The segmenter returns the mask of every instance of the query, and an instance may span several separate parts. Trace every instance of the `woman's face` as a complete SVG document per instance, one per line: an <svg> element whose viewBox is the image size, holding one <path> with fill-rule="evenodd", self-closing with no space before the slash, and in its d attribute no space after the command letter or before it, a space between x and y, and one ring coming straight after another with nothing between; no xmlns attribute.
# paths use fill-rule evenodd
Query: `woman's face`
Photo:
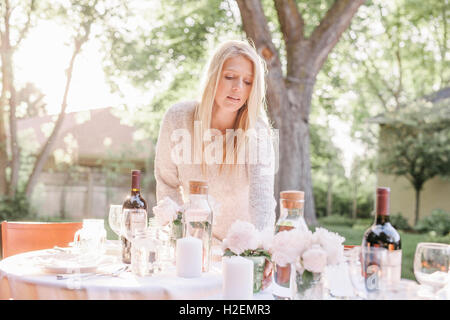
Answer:
<svg viewBox="0 0 450 320"><path fill-rule="evenodd" d="M215 99L215 105L223 111L235 113L242 107L249 97L252 88L253 78L253 63L248 59L243 56L237 56L228 59L224 62L217 89Z"/></svg>

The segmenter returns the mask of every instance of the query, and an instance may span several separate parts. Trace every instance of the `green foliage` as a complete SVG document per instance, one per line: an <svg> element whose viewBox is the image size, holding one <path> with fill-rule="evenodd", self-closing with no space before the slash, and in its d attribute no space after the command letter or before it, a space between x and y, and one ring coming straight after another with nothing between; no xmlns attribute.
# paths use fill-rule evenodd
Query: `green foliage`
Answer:
<svg viewBox="0 0 450 320"><path fill-rule="evenodd" d="M431 215L424 218L420 220L414 229L420 232L435 232L436 235L443 236L447 235L450 231L450 213L445 211L441 209L436 209L432 211Z"/></svg>
<svg viewBox="0 0 450 320"><path fill-rule="evenodd" d="M397 213L399 214L391 214L390 217L390 221L394 228L395 228L398 230L403 230L408 231L412 229L408 222L408 220L404 217L403 217L401 213Z"/></svg>
<svg viewBox="0 0 450 320"><path fill-rule="evenodd" d="M398 176L404 176L411 184L416 192L416 201L415 224L419 219L419 208L418 204L421 191L425 182L437 176L450 176L450 110L448 106L450 99L444 99L434 104L428 101L421 99L394 113L386 113L382 119L383 127L383 135L380 147L380 168L382 172Z"/></svg>
<svg viewBox="0 0 450 320"><path fill-rule="evenodd" d="M271 254L267 251L263 249L249 250L251 249L247 250L246 250L240 254L240 256L245 257L266 257L270 262L271 260ZM224 252L223 256L228 257L233 256L237 256L237 254L232 251L228 248L224 251Z"/></svg>
<svg viewBox="0 0 450 320"><path fill-rule="evenodd" d="M336 182L332 190L332 215L340 215L342 216L351 217L352 211L353 196L350 189L350 181L344 176L342 177L335 177ZM318 171L312 171L315 173L313 181L314 187L313 191L315 202L317 217L325 217L327 214L327 187L326 183L322 178L321 180ZM370 217L370 214L373 209L373 198L371 192L370 194L371 185L369 184L358 192L357 199L357 207L356 218L363 218Z"/></svg>
<svg viewBox="0 0 450 320"><path fill-rule="evenodd" d="M432 103L422 100L417 101L413 103L407 108L401 110L393 114L386 114L384 118L386 139L388 142L383 144L380 150L381 154L381 160L380 167L383 172L400 176L405 176L412 184L416 190L421 190L426 181L438 175L444 176L450 174L450 110L448 106L450 99L446 99L440 103L433 105Z"/></svg>
<svg viewBox="0 0 450 320"><path fill-rule="evenodd" d="M445 235L440 235L438 234L434 231L430 231L425 239L426 242L436 242L441 243L450 244L450 233L448 233Z"/></svg>
<svg viewBox="0 0 450 320"><path fill-rule="evenodd" d="M335 214L328 216L319 218L318 220L320 224L338 226L345 226L352 227L355 222L354 220L346 216L339 215Z"/></svg>
<svg viewBox="0 0 450 320"><path fill-rule="evenodd" d="M357 219L357 221L353 224L352 229L361 231L365 231L366 230L373 224L374 220L375 219L364 218L366 219Z"/></svg>
<svg viewBox="0 0 450 320"><path fill-rule="evenodd" d="M0 197L0 221L6 220L17 221L25 220L26 219L31 220L35 217L36 213L31 206L29 201L23 192L16 192L15 196L11 197L6 196Z"/></svg>

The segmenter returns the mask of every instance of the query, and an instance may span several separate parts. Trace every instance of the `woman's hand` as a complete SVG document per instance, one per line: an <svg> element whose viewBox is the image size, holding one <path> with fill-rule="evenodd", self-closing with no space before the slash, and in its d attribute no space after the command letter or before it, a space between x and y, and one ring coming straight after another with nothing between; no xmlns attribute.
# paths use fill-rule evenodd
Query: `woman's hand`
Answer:
<svg viewBox="0 0 450 320"><path fill-rule="evenodd" d="M264 267L262 286L262 290L267 289L265 288L269 287L272 282L273 265L270 261L266 259L265 268Z"/></svg>

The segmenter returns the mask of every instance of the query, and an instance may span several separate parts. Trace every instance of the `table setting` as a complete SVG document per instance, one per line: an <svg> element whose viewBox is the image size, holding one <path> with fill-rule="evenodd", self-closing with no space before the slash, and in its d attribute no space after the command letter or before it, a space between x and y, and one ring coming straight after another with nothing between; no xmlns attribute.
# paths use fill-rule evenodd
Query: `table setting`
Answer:
<svg viewBox="0 0 450 320"><path fill-rule="evenodd" d="M283 215L277 226L278 232L271 228L259 230L250 222L238 220L233 223L222 241L214 237L208 225L209 213L213 211L207 202L198 202L195 207L179 206L169 198L165 198L153 208L153 216L149 217L139 211L137 221L132 210L125 211L121 205L111 205L108 217L109 226L116 234L119 240L107 240L104 219L84 219L82 228L75 233L73 242L67 247L57 247L14 255L0 261L0 298L5 299L145 299L160 300L164 299L185 300L446 300L450 299L448 270L450 251L448 244L418 243L413 267L417 282L405 279L386 281L381 276L376 290L369 290L367 278L362 271L364 260L363 249L360 245L344 246L345 238L320 226L313 232L303 226L305 221L294 221L302 217L299 205L289 207L290 211ZM130 262L125 261L125 250L129 250ZM123 238L127 239L132 248L125 247Z"/></svg>

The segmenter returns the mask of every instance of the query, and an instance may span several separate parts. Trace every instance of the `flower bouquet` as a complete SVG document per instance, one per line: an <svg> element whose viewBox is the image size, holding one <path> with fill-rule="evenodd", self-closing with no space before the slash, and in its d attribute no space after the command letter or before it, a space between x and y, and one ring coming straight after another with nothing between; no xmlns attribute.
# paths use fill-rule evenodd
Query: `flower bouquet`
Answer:
<svg viewBox="0 0 450 320"><path fill-rule="evenodd" d="M241 256L253 261L254 265L254 279L253 292L255 293L259 292L262 288L264 276L264 271L266 264L271 262L271 256L269 249L273 236L273 230L269 228L259 231L254 227L254 225L248 222L237 220L230 228L225 239L223 240L222 245L224 252L223 256Z"/></svg>
<svg viewBox="0 0 450 320"><path fill-rule="evenodd" d="M272 254L272 259L278 268L279 265L282 270L281 274L275 273L275 282L287 287L291 287L300 298L313 298L321 294L320 290L315 290L314 286L319 284L321 276L327 265L331 265L338 264L343 261L344 255L344 247L342 243L346 240L336 233L331 232L323 228L317 228L313 234L311 231L301 231L294 229L287 231L281 231L275 235L270 250ZM290 274L290 272L295 272L295 278ZM289 268L289 273L282 268ZM291 279L295 280L293 284Z"/></svg>

